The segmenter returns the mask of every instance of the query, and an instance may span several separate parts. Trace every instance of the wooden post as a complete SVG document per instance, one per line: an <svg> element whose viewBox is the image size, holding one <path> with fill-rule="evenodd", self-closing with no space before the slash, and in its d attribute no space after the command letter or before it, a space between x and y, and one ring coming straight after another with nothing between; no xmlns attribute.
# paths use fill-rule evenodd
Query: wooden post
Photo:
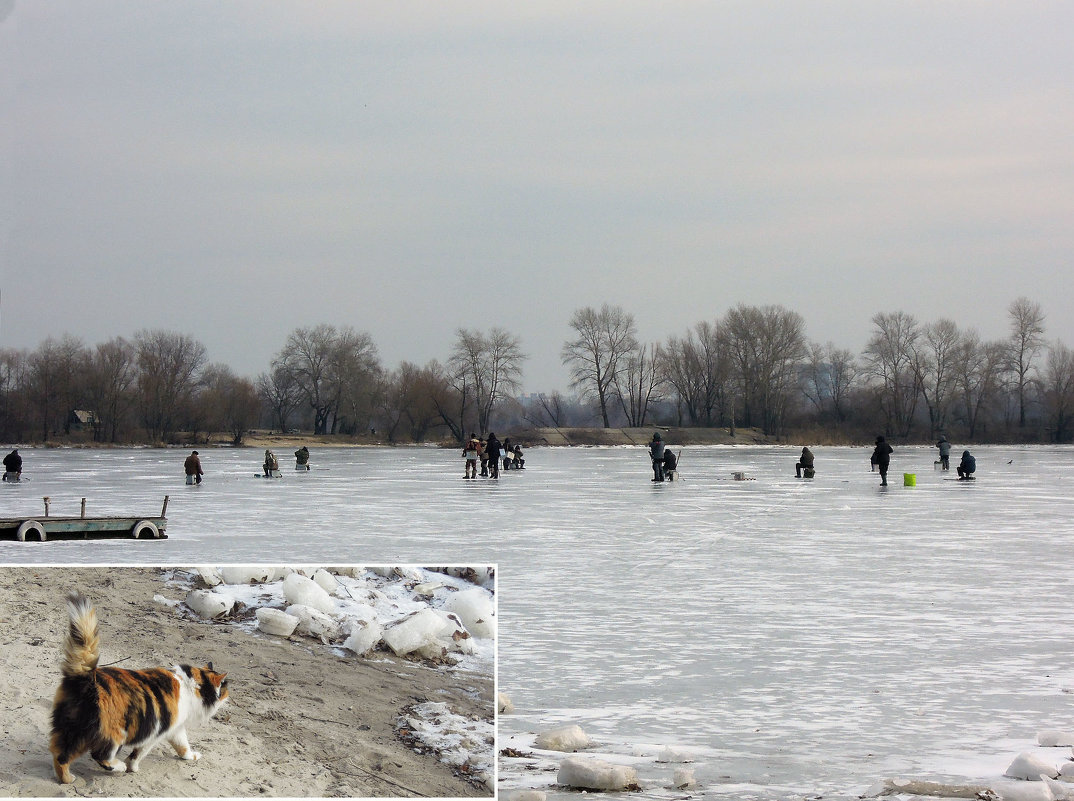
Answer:
<svg viewBox="0 0 1074 801"><path fill-rule="evenodd" d="M169 500L169 496L167 494L164 499L161 514L162 518L166 517L166 512Z"/></svg>
<svg viewBox="0 0 1074 801"><path fill-rule="evenodd" d="M85 518L86 508L86 498L81 498L81 509L80 516L83 520Z"/></svg>
<svg viewBox="0 0 1074 801"><path fill-rule="evenodd" d="M49 517L50 497L46 496L43 499L44 503L45 513L45 517Z"/></svg>

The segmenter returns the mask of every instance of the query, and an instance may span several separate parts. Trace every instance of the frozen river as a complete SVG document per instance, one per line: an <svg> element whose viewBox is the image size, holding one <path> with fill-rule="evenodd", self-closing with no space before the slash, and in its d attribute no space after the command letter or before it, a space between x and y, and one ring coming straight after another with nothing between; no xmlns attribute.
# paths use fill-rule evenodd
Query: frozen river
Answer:
<svg viewBox="0 0 1074 801"><path fill-rule="evenodd" d="M674 768L653 758L665 746L691 755L700 795L724 798L852 798L892 775L981 782L994 778L1045 729L1074 729L1074 572L1069 565L1074 533L1074 448L976 447L979 480L960 483L934 469L935 448L896 448L886 489L868 468L868 448L818 448L815 480L794 479L795 448L775 447L684 448L679 482L652 485L645 451L632 448L529 449L526 470L491 480L464 481L459 453L429 448L314 450L312 472L257 479L262 450L203 449L206 482L197 488L183 485L184 450L24 450L26 482L0 488L0 516L40 515L42 495L51 497L53 515L77 514L83 496L90 514L156 514L168 494L168 541L0 543L0 562L187 564L233 562L499 564L499 684L518 710L500 719L501 743L531 753L534 732L579 723L603 758L637 767L646 797L679 798L684 794L666 789ZM556 760L540 752L535 760L501 759L500 787L552 789ZM903 487L902 473L916 474L916 487ZM754 480L732 481L737 470Z"/></svg>

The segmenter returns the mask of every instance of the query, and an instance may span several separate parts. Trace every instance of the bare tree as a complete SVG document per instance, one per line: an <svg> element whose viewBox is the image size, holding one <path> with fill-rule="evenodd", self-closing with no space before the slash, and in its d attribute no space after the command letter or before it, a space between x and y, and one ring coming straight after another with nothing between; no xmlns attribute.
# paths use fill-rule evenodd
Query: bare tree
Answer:
<svg viewBox="0 0 1074 801"><path fill-rule="evenodd" d="M644 427L651 404L659 399L659 391L663 383L663 374L659 367L659 348L653 343L647 347L639 344L636 349L622 360L622 369L617 372L615 387L616 394L620 400L620 405L630 427Z"/></svg>
<svg viewBox="0 0 1074 801"><path fill-rule="evenodd" d="M487 334L465 329L457 329L456 342L449 361L453 373L465 388L467 384L473 388L478 414L478 427L483 432L488 432L494 408L507 396L520 390L521 363L525 358L517 338L502 329L494 327ZM465 389L462 394L465 399Z"/></svg>
<svg viewBox="0 0 1074 801"><path fill-rule="evenodd" d="M100 441L117 442L120 427L136 404L135 388L137 380L136 355L133 345L121 336L98 345L91 356L86 372L86 398L94 414L94 439Z"/></svg>
<svg viewBox="0 0 1074 801"><path fill-rule="evenodd" d="M847 419L849 396L857 383L860 371L853 353L849 350L836 348L831 341L823 346L817 343L811 343L803 375L803 393L821 415L826 416L837 422L843 422Z"/></svg>
<svg viewBox="0 0 1074 801"><path fill-rule="evenodd" d="M1033 361L1045 345L1043 324L1045 317L1040 305L1024 297L1018 297L1008 308L1011 330L1009 341L1009 353L1010 369L1014 374L1017 393L1019 413L1019 428L1025 428L1027 417L1027 396L1033 368Z"/></svg>
<svg viewBox="0 0 1074 801"><path fill-rule="evenodd" d="M960 409L968 430L968 436L972 439L976 436L982 412L994 401L998 390L998 381L1006 359L1007 343L983 343L975 331L969 331L964 334L958 346L955 361L956 385Z"/></svg>
<svg viewBox="0 0 1074 801"><path fill-rule="evenodd" d="M69 335L65 335L58 341L49 336L31 355L29 362L29 395L37 412L43 441L47 441L50 433L62 430L66 434L70 433L70 414L77 407L79 388L76 375L85 360L85 349L81 341Z"/></svg>
<svg viewBox="0 0 1074 801"><path fill-rule="evenodd" d="M257 381L257 392L262 402L271 413L273 421L282 433L286 433L289 427L288 422L291 416L301 405L303 401L302 389L292 372L278 362L269 373L259 374Z"/></svg>
<svg viewBox="0 0 1074 801"><path fill-rule="evenodd" d="M956 361L962 337L955 323L947 318L925 325L921 330L920 340L914 351L912 362L929 416L930 426L930 439L946 427L949 409L953 400L957 377L956 372Z"/></svg>
<svg viewBox="0 0 1074 801"><path fill-rule="evenodd" d="M1049 349L1044 380L1044 394L1052 440L1059 443L1070 442L1074 437L1074 351L1059 341Z"/></svg>
<svg viewBox="0 0 1074 801"><path fill-rule="evenodd" d="M347 416L353 427L364 425L372 411L380 368L375 346L369 336L347 327L339 329L327 323L311 328L297 328L289 336L284 347L273 363L273 373L280 368L289 374L289 380L296 385L313 413L315 434L323 434L336 433L341 414Z"/></svg>
<svg viewBox="0 0 1074 801"><path fill-rule="evenodd" d="M11 441L21 441L31 425L30 414L30 404L27 391L29 383L29 355L24 351L3 348L0 352L0 434Z"/></svg>
<svg viewBox="0 0 1074 801"><path fill-rule="evenodd" d="M662 349L662 366L664 381L675 392L680 409L685 408L689 421L696 425L710 426L722 424L728 409L730 393L729 388L733 366L731 362L726 338L722 336L719 325L701 321L682 338L670 337Z"/></svg>
<svg viewBox="0 0 1074 801"><path fill-rule="evenodd" d="M208 433L218 430L229 432L233 446L241 446L246 433L257 424L261 411L261 402L254 384L248 379L236 376L227 365L211 365L204 370L202 380L204 388L199 399L206 412Z"/></svg>
<svg viewBox="0 0 1074 801"><path fill-rule="evenodd" d="M806 343L804 333L804 319L797 313L779 306L749 307L740 304L728 312L721 326L727 335L731 357L737 367L743 395L744 425L754 425L756 414L765 434L773 433L781 426L792 388L796 388L801 365L806 353Z"/></svg>
<svg viewBox="0 0 1074 801"><path fill-rule="evenodd" d="M893 313L877 313L872 319L874 331L865 349L867 372L880 381L878 397L885 419L885 434L895 432L902 436L909 434L920 393L918 374L913 367L914 353L921 332L916 319L911 315L900 311Z"/></svg>
<svg viewBox="0 0 1074 801"><path fill-rule="evenodd" d="M150 435L156 439L169 439L191 415L193 399L200 377L200 372L206 360L206 349L202 344L185 335L159 330L151 331L143 330L136 334L134 340L138 370L138 386L143 420Z"/></svg>
<svg viewBox="0 0 1074 801"><path fill-rule="evenodd" d="M597 401L604 428L610 428L608 407L615 390L617 374L622 359L637 349L636 328L633 316L618 306L604 304L599 311L589 307L576 310L568 323L576 334L575 338L566 342L561 351L562 362L570 368L571 388L577 390L582 399L592 397Z"/></svg>

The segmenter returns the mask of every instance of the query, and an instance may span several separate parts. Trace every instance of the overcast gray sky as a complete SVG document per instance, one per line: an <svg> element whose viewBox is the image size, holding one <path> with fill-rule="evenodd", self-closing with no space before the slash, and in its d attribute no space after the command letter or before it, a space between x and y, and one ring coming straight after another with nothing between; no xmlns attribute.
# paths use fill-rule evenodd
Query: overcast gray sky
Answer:
<svg viewBox="0 0 1074 801"><path fill-rule="evenodd" d="M1048 336L1074 346L1074 47L1074 3L846 0L822 2L296 2L0 1L0 144L1 347L34 348L46 337L71 333L91 345L151 327L191 334L207 346L210 358L252 378L266 369L294 327L331 322L371 333L386 366L447 358L456 328L504 327L521 337L527 392L567 387L559 355L574 309L611 302L635 314L642 339L657 342L739 304L782 304L804 315L809 338L860 351L877 312L906 311L926 323L946 316L990 339L1007 335L1007 305L1021 294L1043 304Z"/></svg>

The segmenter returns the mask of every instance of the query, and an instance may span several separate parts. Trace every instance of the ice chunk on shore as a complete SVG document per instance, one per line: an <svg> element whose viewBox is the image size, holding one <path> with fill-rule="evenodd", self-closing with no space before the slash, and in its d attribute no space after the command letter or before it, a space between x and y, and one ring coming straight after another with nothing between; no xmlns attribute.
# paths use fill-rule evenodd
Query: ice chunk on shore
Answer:
<svg viewBox="0 0 1074 801"><path fill-rule="evenodd" d="M320 638L333 639L338 638L341 633L341 625L331 617L311 607L300 604L293 604L286 609L286 613L300 619L296 629L299 634Z"/></svg>
<svg viewBox="0 0 1074 801"><path fill-rule="evenodd" d="M681 749L677 749L670 746L664 746L654 760L659 763L686 763L695 761L692 753Z"/></svg>
<svg viewBox="0 0 1074 801"><path fill-rule="evenodd" d="M601 760L585 757L568 757L561 763L557 777L557 784L573 788L612 791L629 789L638 785L636 769L626 766L614 765Z"/></svg>
<svg viewBox="0 0 1074 801"><path fill-rule="evenodd" d="M433 609L423 609L384 630L383 640L397 655L402 656L418 650L425 646L435 644L449 626L444 617Z"/></svg>
<svg viewBox="0 0 1074 801"><path fill-rule="evenodd" d="M222 579L217 568L209 566L197 567L192 570L197 574L207 587L214 587L222 583Z"/></svg>
<svg viewBox="0 0 1074 801"><path fill-rule="evenodd" d="M575 751L589 747L592 742L579 725L569 725L544 732L538 735L535 741L535 747L544 750L567 752Z"/></svg>
<svg viewBox="0 0 1074 801"><path fill-rule="evenodd" d="M319 585L324 590L331 595L337 591L339 587L339 583L336 578L323 568L319 568L314 573L312 577L313 581Z"/></svg>
<svg viewBox="0 0 1074 801"><path fill-rule="evenodd" d="M310 607L325 614L330 614L336 611L336 603L326 591L312 579L297 573L292 573L283 580L283 594L289 604L298 604Z"/></svg>
<svg viewBox="0 0 1074 801"><path fill-rule="evenodd" d="M299 618L277 609L263 607L256 610L259 629L269 634L284 636L290 636L294 631L300 622Z"/></svg>
<svg viewBox="0 0 1074 801"><path fill-rule="evenodd" d="M374 620L368 622L357 620L351 622L348 636L342 645L358 655L363 655L372 649L380 642L384 632L383 626Z"/></svg>
<svg viewBox="0 0 1074 801"><path fill-rule="evenodd" d="M676 768L673 775L672 787L675 789L689 789L697 786L694 769L690 768Z"/></svg>
<svg viewBox="0 0 1074 801"><path fill-rule="evenodd" d="M1032 781L1041 781L1041 775L1056 778L1059 774L1055 765L1031 753L1022 752L1011 764L1003 774L1007 777Z"/></svg>
<svg viewBox="0 0 1074 801"><path fill-rule="evenodd" d="M497 711L502 714L512 714L515 710L514 705L508 696L500 691L497 697Z"/></svg>
<svg viewBox="0 0 1074 801"><path fill-rule="evenodd" d="M219 569L221 580L226 584L242 585L256 583L263 583L271 581L273 577L273 568L265 566L226 566Z"/></svg>
<svg viewBox="0 0 1074 801"><path fill-rule="evenodd" d="M208 590L193 590L186 596L186 605L200 617L212 619L230 612L234 605L234 600L228 596Z"/></svg>
<svg viewBox="0 0 1074 801"><path fill-rule="evenodd" d="M1053 747L1074 746L1074 733L1066 731L1050 730L1044 730L1037 733L1037 737L1038 745L1044 747Z"/></svg>
<svg viewBox="0 0 1074 801"><path fill-rule="evenodd" d="M448 610L455 613L472 636L484 639L495 639L496 629L495 607L488 592L480 587L469 589L461 591L453 595L446 606Z"/></svg>
<svg viewBox="0 0 1074 801"><path fill-rule="evenodd" d="M547 795L545 792L533 789L528 789L524 790L513 790L508 796L508 801L546 801Z"/></svg>

